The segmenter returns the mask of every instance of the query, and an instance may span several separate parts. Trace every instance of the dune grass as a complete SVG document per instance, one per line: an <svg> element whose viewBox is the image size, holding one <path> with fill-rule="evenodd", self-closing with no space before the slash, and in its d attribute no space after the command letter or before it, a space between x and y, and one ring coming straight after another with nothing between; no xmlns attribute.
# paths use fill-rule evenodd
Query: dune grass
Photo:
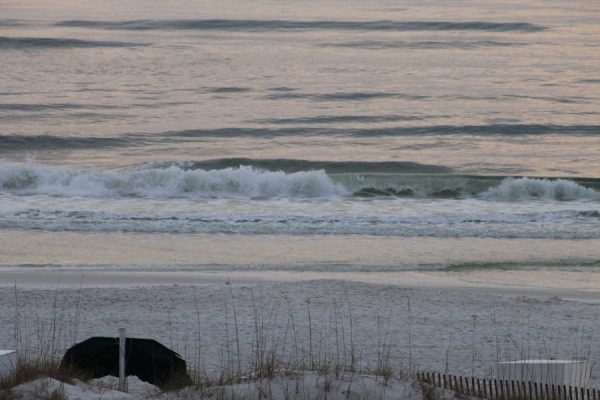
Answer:
<svg viewBox="0 0 600 400"><path fill-rule="evenodd" d="M428 397L440 395L437 391L423 383L417 383L414 377L420 365L414 346L413 317L415 311L411 309L411 298L407 295L404 308L397 311L404 313L405 335L391 334L386 325L390 322L385 316L375 315L368 343L364 343L355 332L357 326L352 296L346 291L331 303L328 313L315 314L313 302L307 297L298 307L298 300L294 305L286 292L277 293L279 301L266 303L264 293L255 293L251 286L242 305L239 294L230 284L226 284L221 292L222 301L221 314L214 317L219 321L221 332L220 338L208 341L201 316L202 305L195 288L191 287L196 321L189 321L194 327L192 334L188 337L182 354L188 361L188 371L193 383L191 390L201 399L230 398L234 387L252 387L255 392L247 398L274 398L264 393L274 393L268 382L277 382L300 400L300 389L308 380L319 387L320 398L326 398L336 390L350 393L362 385L367 377L379 383L382 397L386 389L398 382L414 382L422 396ZM67 308L59 303L58 289L52 299L52 312L43 317L35 310L33 315L26 316L20 305L19 290L15 286L15 336L19 361L13 374L0 378L0 391L7 393L14 387L40 377L50 377L69 384L75 379L85 380L85 376L75 371L66 371L59 368L61 357L66 349L80 340L81 309L79 300L82 290L75 292L74 306ZM472 319L472 348L468 349L469 369L475 373L476 342L475 338L478 321L475 315ZM176 379L162 389L167 393L179 393L184 381ZM180 332L173 332L170 313L166 328L173 348L173 337L181 337ZM400 360L393 351L401 347L406 349L406 357ZM209 346L213 346L210 350L219 355L209 360L205 357ZM496 352L500 360L500 345L496 334ZM306 398L315 394L313 390L304 394ZM519 356L527 354L521 350L514 352ZM517 341L513 340L514 349L519 348Z"/></svg>

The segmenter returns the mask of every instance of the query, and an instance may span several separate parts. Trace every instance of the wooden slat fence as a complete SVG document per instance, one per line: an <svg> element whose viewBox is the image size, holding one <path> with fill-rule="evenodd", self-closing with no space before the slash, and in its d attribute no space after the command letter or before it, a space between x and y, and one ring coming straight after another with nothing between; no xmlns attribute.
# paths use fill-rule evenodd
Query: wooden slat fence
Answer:
<svg viewBox="0 0 600 400"><path fill-rule="evenodd" d="M502 380L494 378L485 378L467 377L449 374L426 372L418 372L417 381L441 388L452 390L463 395L492 400L600 400L600 390L588 388L565 385L546 384L529 381Z"/></svg>

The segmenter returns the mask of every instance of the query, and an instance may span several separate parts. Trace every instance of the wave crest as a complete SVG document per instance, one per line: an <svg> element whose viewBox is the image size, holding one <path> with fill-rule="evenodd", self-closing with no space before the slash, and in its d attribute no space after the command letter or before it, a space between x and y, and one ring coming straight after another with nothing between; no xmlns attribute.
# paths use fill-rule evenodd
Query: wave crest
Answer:
<svg viewBox="0 0 600 400"><path fill-rule="evenodd" d="M394 171L400 167L408 172L351 172L369 167L374 171L389 165L377 163L372 164L350 163L332 164L316 162L285 160L270 160L245 164L232 165L233 160L218 160L205 162L164 165L151 164L129 171L122 171L51 168L31 162L25 164L9 163L0 163L0 194L99 197L199 198L245 199L302 198L337 198L342 197L373 198L474 199L485 201L516 202L534 200L559 201L600 201L600 181L592 178L555 179L549 178L508 178L489 176L466 176L447 174L414 173L409 165L392 165Z"/></svg>
<svg viewBox="0 0 600 400"><path fill-rule="evenodd" d="M21 194L94 197L99 196L125 196L174 198L181 197L230 198L313 198L348 195L343 185L334 183L323 171L306 171L291 173L266 171L246 166L216 170L185 170L175 166L164 168L153 168L122 172L95 170L78 170L52 169L31 163L23 165L9 163L0 165L0 190L14 194Z"/></svg>
<svg viewBox="0 0 600 400"><path fill-rule="evenodd" d="M569 180L563 179L552 180L548 179L525 178L506 178L497 186L490 188L479 196L486 200L509 201L515 201L537 199L565 201L582 200L600 200L600 192Z"/></svg>

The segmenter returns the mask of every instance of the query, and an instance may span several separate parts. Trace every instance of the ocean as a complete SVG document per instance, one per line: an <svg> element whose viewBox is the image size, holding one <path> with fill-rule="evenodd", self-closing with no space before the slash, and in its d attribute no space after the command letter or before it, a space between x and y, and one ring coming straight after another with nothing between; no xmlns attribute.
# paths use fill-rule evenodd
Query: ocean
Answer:
<svg viewBox="0 0 600 400"><path fill-rule="evenodd" d="M592 272L600 265L600 12L597 1L338 1L81 1L2 1L0 7L0 266L5 269L73 271L132 270L237 272L241 271L356 272L506 270L546 268L557 271Z"/></svg>

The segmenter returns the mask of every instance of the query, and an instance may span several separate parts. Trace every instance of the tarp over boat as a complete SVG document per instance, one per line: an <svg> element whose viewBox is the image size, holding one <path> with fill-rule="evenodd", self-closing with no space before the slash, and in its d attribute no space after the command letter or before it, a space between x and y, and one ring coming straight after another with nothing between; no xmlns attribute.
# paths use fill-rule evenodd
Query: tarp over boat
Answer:
<svg viewBox="0 0 600 400"><path fill-rule="evenodd" d="M191 380L188 374L185 360L177 353L153 339L137 338L126 338L126 348L125 353L126 367L125 372L126 376L135 375L141 380L162 387L169 385L185 386L191 384ZM68 349L63 358L59 367L71 369L90 379L109 375L119 377L119 338L109 337L92 337L75 345Z"/></svg>

